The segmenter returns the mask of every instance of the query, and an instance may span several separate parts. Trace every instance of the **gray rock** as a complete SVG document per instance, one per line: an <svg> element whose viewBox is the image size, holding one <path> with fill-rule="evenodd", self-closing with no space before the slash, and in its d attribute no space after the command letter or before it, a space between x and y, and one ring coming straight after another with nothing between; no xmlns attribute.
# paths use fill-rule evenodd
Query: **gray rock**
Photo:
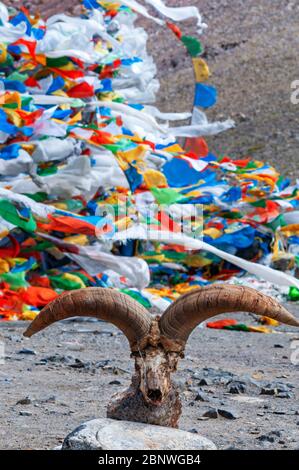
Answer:
<svg viewBox="0 0 299 470"><path fill-rule="evenodd" d="M293 398L293 394L290 392L280 392L282 393L278 393L277 396L279 398L284 398L289 399Z"/></svg>
<svg viewBox="0 0 299 470"><path fill-rule="evenodd" d="M49 396L48 396L41 398L36 401L38 404L55 403L56 401L56 397L55 395L51 395Z"/></svg>
<svg viewBox="0 0 299 470"><path fill-rule="evenodd" d="M228 392L232 394L238 394L245 393L246 391L246 386L245 382L236 380L232 380L234 381L229 382L228 387Z"/></svg>
<svg viewBox="0 0 299 470"><path fill-rule="evenodd" d="M189 432L194 434L198 434L198 433L197 429L193 428L188 431Z"/></svg>
<svg viewBox="0 0 299 470"><path fill-rule="evenodd" d="M110 361L108 360L100 360L102 361L97 361L95 364L95 368L102 368L107 367Z"/></svg>
<svg viewBox="0 0 299 470"><path fill-rule="evenodd" d="M195 400L195 401L208 402L209 402L209 398L207 394L201 390L199 390L196 395Z"/></svg>
<svg viewBox="0 0 299 470"><path fill-rule="evenodd" d="M257 440L261 442L265 442L274 443L277 438L281 437L281 432L279 431L272 431L267 434L262 435L257 438Z"/></svg>
<svg viewBox="0 0 299 470"><path fill-rule="evenodd" d="M238 419L240 417L236 411L231 409L220 409L219 407L218 411L219 415L227 419L234 420L234 419Z"/></svg>
<svg viewBox="0 0 299 470"><path fill-rule="evenodd" d="M291 398L293 395L291 391L292 387L293 389L293 384L287 384L279 382L272 382L267 384L262 388L260 393L265 395L269 395L276 396L283 398Z"/></svg>
<svg viewBox="0 0 299 470"><path fill-rule="evenodd" d="M176 378L175 380L175 384L178 389L178 390L182 392L186 390L186 380L182 378Z"/></svg>
<svg viewBox="0 0 299 470"><path fill-rule="evenodd" d="M216 419L218 418L218 412L216 408L210 408L210 409L206 411L203 415L203 417L207 418Z"/></svg>
<svg viewBox="0 0 299 470"><path fill-rule="evenodd" d="M25 348L24 348L20 350L19 349L18 354L29 355L36 355L37 353L33 350Z"/></svg>
<svg viewBox="0 0 299 470"><path fill-rule="evenodd" d="M203 378L199 380L198 385L201 386L207 386L212 384L212 381L210 379L206 378Z"/></svg>
<svg viewBox="0 0 299 470"><path fill-rule="evenodd" d="M21 399L16 402L16 405L28 405L32 403L32 401L30 397L28 396L26 397Z"/></svg>
<svg viewBox="0 0 299 470"><path fill-rule="evenodd" d="M215 444L206 438L196 434L176 429L125 421L119 421L106 418L92 420L85 423L80 426L65 438L62 446L62 450L216 450Z"/></svg>
<svg viewBox="0 0 299 470"><path fill-rule="evenodd" d="M21 416L29 416L27 417L32 416L32 413L28 411L20 411L19 414Z"/></svg>
<svg viewBox="0 0 299 470"><path fill-rule="evenodd" d="M68 364L74 361L74 360L73 356L69 355L53 354L55 355L48 356L44 358L41 359L41 361L46 363L63 364Z"/></svg>

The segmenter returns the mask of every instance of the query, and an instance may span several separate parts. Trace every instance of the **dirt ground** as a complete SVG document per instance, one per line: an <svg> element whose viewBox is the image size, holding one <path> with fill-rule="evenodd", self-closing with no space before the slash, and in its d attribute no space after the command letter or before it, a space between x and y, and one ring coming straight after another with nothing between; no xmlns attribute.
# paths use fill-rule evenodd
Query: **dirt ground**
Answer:
<svg viewBox="0 0 299 470"><path fill-rule="evenodd" d="M84 421L105 416L105 408L112 394L129 385L133 365L125 337L112 326L101 322L82 322L66 321L55 325L29 340L21 337L26 323L0 323L0 339L5 345L5 363L0 366L0 449L50 449L60 444L68 433ZM291 364L294 342L299 340L299 332L291 328L280 326L275 334L258 334L197 328L189 341L185 359L181 361L175 380L180 386L183 408L180 428L201 434L213 440L220 449L299 449L298 366ZM253 324L255 320L241 313L238 318ZM291 305L290 310L294 311L295 306Z"/></svg>
<svg viewBox="0 0 299 470"><path fill-rule="evenodd" d="M209 28L202 40L206 50L206 57L213 73L210 83L219 87L219 102L208 114L211 119L231 117L238 123L235 129L208 140L212 151L237 157L251 156L272 163L285 174L298 178L297 156L299 145L298 107L290 103L291 82L299 78L298 55L299 47L299 3L286 0L274 1L268 0L209 0L167 0L168 5L197 4ZM0 340L5 343L6 362L0 366L0 449L50 449L60 444L67 433L84 421L105 415L105 406L112 394L129 383L132 366L125 338L107 324L86 322L66 322L55 326L29 341L20 337L25 325L20 323L0 324ZM278 334L266 335L248 333L197 329L190 340L186 357L181 363L176 378L180 386L183 402L183 413L180 425L182 429L200 433L213 440L220 449L299 449L298 427L299 423L298 394L298 366L291 363L292 348L299 339L299 333L289 328L279 327ZM157 62L161 88L157 103L162 110L180 111L191 109L193 84L192 69L183 49L170 34L142 20L150 35L150 48ZM55 1L25 2L35 4L46 14L62 11L79 9L75 0ZM182 23L182 29L188 33L194 32L194 26ZM291 308L299 314L299 309L293 304ZM13 0L14 6L23 3ZM247 322L254 322L247 315Z"/></svg>

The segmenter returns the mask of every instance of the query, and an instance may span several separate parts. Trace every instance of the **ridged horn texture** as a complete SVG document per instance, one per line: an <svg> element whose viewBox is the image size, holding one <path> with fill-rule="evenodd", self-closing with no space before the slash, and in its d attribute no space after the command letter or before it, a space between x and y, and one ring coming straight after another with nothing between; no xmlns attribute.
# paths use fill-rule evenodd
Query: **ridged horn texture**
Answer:
<svg viewBox="0 0 299 470"><path fill-rule="evenodd" d="M299 327L299 321L274 299L261 293L254 289L243 286L225 285L216 285L204 287L195 290L182 296L170 306L165 311L160 320L160 329L163 336L184 344L195 327L202 322L212 317L223 313L234 312L248 312L269 317L283 323L290 325Z"/></svg>
<svg viewBox="0 0 299 470"><path fill-rule="evenodd" d="M135 300L123 293L107 288L91 288L93 287L66 292L61 295L46 306L29 326L23 335L29 337L42 330L57 321L77 316L85 316L94 317L112 323L122 331L129 341L131 349L142 342L142 338L146 337L149 332L151 324L151 319L146 309Z"/></svg>

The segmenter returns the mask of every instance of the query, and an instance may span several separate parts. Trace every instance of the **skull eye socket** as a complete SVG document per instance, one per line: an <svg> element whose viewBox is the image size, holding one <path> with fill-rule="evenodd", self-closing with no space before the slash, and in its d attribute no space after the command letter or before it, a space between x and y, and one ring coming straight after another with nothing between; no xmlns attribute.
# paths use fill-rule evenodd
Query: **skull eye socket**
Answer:
<svg viewBox="0 0 299 470"><path fill-rule="evenodd" d="M147 357L146 356L146 355L145 351L135 351L131 353L131 357L138 358L142 357L143 358Z"/></svg>

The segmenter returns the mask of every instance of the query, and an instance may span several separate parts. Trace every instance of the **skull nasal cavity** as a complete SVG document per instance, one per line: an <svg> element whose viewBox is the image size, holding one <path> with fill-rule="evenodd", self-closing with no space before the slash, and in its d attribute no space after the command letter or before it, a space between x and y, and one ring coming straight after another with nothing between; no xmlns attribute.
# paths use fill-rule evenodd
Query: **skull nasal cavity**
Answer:
<svg viewBox="0 0 299 470"><path fill-rule="evenodd" d="M160 390L158 389L149 389L148 392L148 398L154 401L158 401L162 399L162 394Z"/></svg>

